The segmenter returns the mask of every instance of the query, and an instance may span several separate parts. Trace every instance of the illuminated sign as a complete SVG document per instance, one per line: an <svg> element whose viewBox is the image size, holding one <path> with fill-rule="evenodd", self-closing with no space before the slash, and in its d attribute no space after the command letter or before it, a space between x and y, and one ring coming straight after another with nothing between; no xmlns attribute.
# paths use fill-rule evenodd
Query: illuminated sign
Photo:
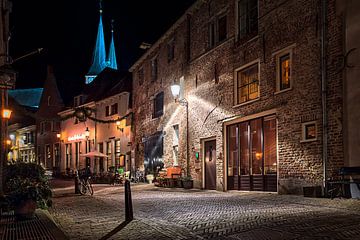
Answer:
<svg viewBox="0 0 360 240"><path fill-rule="evenodd" d="M68 137L68 141L85 140L84 139L86 138L85 134L75 134L75 135Z"/></svg>

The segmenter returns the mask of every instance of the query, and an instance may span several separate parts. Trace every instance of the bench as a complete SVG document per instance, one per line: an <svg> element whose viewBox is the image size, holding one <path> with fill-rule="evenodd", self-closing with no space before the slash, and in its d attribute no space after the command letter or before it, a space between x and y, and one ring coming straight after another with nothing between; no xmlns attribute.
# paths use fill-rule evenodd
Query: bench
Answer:
<svg viewBox="0 0 360 240"><path fill-rule="evenodd" d="M170 167L166 169L166 174L162 173L164 174L158 175L161 176L161 182L159 182L160 187L161 186L168 187L175 187L176 185L177 178L181 177L181 168L177 166L174 167Z"/></svg>
<svg viewBox="0 0 360 240"><path fill-rule="evenodd" d="M327 193L330 197L331 199L335 197L352 197L350 196L354 194L353 193L349 193L350 189L354 189L354 191L358 190L359 192L360 186L360 167L343 167L338 170L338 175L334 177L328 181L328 189Z"/></svg>

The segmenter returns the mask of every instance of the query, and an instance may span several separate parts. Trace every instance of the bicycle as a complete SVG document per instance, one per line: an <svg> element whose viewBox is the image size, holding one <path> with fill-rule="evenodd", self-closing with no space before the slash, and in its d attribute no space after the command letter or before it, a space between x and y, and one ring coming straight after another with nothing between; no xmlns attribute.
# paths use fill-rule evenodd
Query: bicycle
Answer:
<svg viewBox="0 0 360 240"><path fill-rule="evenodd" d="M91 177L89 177L91 176L80 179L80 194L82 195L86 195L84 194L88 193L92 196L94 192L93 189L91 182Z"/></svg>

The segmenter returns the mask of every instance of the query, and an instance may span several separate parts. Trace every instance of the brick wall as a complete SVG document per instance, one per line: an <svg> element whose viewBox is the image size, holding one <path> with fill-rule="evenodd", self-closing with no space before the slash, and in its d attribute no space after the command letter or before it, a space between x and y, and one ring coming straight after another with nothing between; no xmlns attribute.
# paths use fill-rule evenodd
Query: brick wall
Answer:
<svg viewBox="0 0 360 240"><path fill-rule="evenodd" d="M159 61L161 82L150 83L148 75L143 86L137 86L136 73L138 67L133 71L135 82L134 105L136 116L136 140L138 144L137 159L142 159L141 137L162 128L166 131L164 145L164 158L166 165L172 164L172 124L180 123L180 164L185 163L186 155L185 109L173 102L169 87L173 81L177 81L181 76L185 77L185 96L189 103L189 140L191 174L194 179L195 186L201 188L203 184L202 159L202 141L209 138L216 138L217 168L217 190L225 190L224 130L222 121L230 117L239 119L269 110L276 110L278 142L278 193L301 193L302 186L322 184L322 113L321 90L320 0L287 1L278 5L272 1L259 0L259 28L258 35L246 41L238 41L236 35L236 1L214 1L205 2L199 1L197 5L190 10L190 62L186 63L186 58L177 51L177 63L169 66L163 60ZM331 167L342 165L343 159L341 122L337 121L337 117L341 115L342 108L341 95L341 77L333 73L329 64L329 87L328 91L329 123L329 159ZM254 102L234 107L234 81L236 69L257 60L260 67L260 98ZM289 47L292 49L292 90L276 94L276 52ZM227 39L209 48L208 31L209 23L223 14L227 15ZM340 37L341 29L340 23L332 11L334 2L329 2L329 31L334 32L329 39L329 54L336 54L341 47ZM149 98L159 91L165 91L165 115L159 119L151 119L152 104ZM317 140L310 142L302 142L302 123L315 120L317 127ZM186 42L186 20L176 30L176 47L181 49ZM159 48L148 50L163 58L166 40L162 39ZM145 76L150 73L149 62L151 58L151 54L141 64L146 71ZM200 153L199 161L195 157L195 151Z"/></svg>

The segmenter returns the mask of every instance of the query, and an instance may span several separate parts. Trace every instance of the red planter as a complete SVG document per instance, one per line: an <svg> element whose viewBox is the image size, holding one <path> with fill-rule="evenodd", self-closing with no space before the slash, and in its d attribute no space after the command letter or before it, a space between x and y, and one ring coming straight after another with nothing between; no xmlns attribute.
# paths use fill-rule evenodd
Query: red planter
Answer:
<svg viewBox="0 0 360 240"><path fill-rule="evenodd" d="M37 207L37 205L36 201L32 200L28 199L30 200L26 200L22 201L18 206L17 205L14 209L15 218L18 220L24 220L33 218L35 215L35 211Z"/></svg>

